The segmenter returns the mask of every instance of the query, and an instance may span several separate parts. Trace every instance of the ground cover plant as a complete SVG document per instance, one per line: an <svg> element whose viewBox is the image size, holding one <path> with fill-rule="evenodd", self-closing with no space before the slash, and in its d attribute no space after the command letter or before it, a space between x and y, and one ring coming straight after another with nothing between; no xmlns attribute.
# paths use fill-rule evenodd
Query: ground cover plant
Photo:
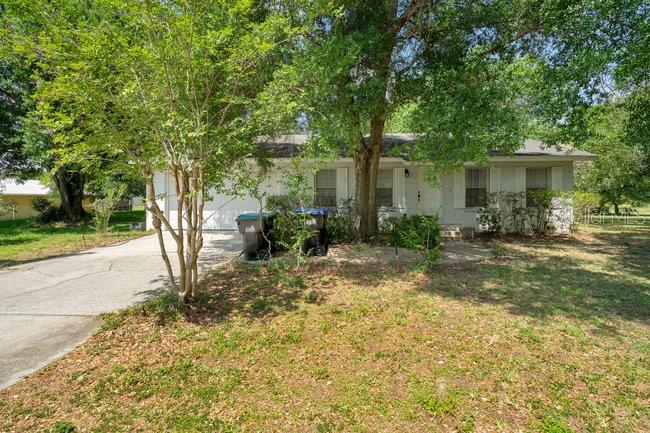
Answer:
<svg viewBox="0 0 650 433"><path fill-rule="evenodd" d="M129 211L116 211L112 215L106 231L98 231L89 223L70 225L59 223L38 224L31 218L0 221L0 268L19 264L30 261L66 254L70 254L95 247L109 245L141 236L146 232L131 230L131 223L144 223L145 216L144 209Z"/></svg>
<svg viewBox="0 0 650 433"><path fill-rule="evenodd" d="M583 226L578 233L564 236L492 240L495 258L483 263L451 267L443 265L428 273L404 266L334 264L320 257L299 270L273 266L229 265L219 268L205 280L198 302L185 307L167 298L157 298L146 305L104 317L101 330L74 352L0 393L0 431L46 431L57 426L85 431L200 431L393 432L397 431L484 432L641 432L650 424L650 227L646 225Z"/></svg>

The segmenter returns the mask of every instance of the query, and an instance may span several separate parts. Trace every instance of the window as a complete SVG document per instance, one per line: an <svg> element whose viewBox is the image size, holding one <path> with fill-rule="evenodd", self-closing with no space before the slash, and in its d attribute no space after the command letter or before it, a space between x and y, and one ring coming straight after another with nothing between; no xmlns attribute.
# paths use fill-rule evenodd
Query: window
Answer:
<svg viewBox="0 0 650 433"><path fill-rule="evenodd" d="M465 186L466 190L465 194L465 207L481 207L486 206L487 200L487 169L481 168L465 169Z"/></svg>
<svg viewBox="0 0 650 433"><path fill-rule="evenodd" d="M317 172L315 178L315 205L319 207L337 207L336 192L336 169L325 169Z"/></svg>
<svg viewBox="0 0 650 433"><path fill-rule="evenodd" d="M540 169L526 169L526 190L533 190L546 189L549 187L548 183L549 177L547 168L542 168Z"/></svg>
<svg viewBox="0 0 650 433"><path fill-rule="evenodd" d="M538 169L526 169L526 198L527 206L532 206L533 204L534 197L527 193L533 191L544 190L549 188L549 169L545 168L540 168Z"/></svg>
<svg viewBox="0 0 650 433"><path fill-rule="evenodd" d="M377 184L376 195L376 203L378 207L384 206L385 207L393 207L393 169L384 169L382 170L378 170Z"/></svg>

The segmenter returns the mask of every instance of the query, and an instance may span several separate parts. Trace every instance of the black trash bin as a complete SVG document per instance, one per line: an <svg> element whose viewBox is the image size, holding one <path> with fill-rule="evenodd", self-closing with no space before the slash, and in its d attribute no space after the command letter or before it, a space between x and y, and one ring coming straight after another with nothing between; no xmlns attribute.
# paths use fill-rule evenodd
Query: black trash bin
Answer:
<svg viewBox="0 0 650 433"><path fill-rule="evenodd" d="M295 213L305 215L307 227L313 230L313 235L304 242L303 247L303 253L308 253L320 256L324 256L328 253L329 241L327 230L327 220L329 209L325 207L322 208L299 208L295 209Z"/></svg>
<svg viewBox="0 0 650 433"><path fill-rule="evenodd" d="M270 257L269 242L270 240L272 249L272 233L273 221L275 217L275 213L269 213L263 212L260 218L260 213L247 213L239 215L236 219L239 231L242 235L244 244L244 253L247 260L266 260Z"/></svg>

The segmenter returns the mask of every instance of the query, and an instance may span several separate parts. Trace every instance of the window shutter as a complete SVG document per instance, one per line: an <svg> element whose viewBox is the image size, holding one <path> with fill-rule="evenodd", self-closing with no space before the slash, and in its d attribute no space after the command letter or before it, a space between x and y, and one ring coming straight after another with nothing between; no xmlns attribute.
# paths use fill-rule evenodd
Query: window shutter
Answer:
<svg viewBox="0 0 650 433"><path fill-rule="evenodd" d="M337 204L341 203L342 200L347 200L349 196L348 193L348 168L346 167L336 168L336 192Z"/></svg>
<svg viewBox="0 0 650 433"><path fill-rule="evenodd" d="M454 208L465 208L465 170L461 169L454 173Z"/></svg>
<svg viewBox="0 0 650 433"><path fill-rule="evenodd" d="M489 173L489 193L496 193L500 191L501 190L500 181L500 168L496 167L491 167Z"/></svg>
<svg viewBox="0 0 650 433"><path fill-rule="evenodd" d="M552 167L551 170L551 189L561 191L563 190L563 167Z"/></svg>
<svg viewBox="0 0 650 433"><path fill-rule="evenodd" d="M405 168L393 168L393 205L404 212L406 211L405 183Z"/></svg>
<svg viewBox="0 0 650 433"><path fill-rule="evenodd" d="M526 190L526 168L524 167L516 167L515 170L515 192L525 192Z"/></svg>

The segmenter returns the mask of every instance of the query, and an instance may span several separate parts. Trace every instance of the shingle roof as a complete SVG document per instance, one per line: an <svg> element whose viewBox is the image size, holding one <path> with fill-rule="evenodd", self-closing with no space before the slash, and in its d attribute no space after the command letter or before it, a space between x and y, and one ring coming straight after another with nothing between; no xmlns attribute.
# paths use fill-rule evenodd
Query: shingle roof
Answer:
<svg viewBox="0 0 650 433"><path fill-rule="evenodd" d="M289 135L280 135L275 137L260 139L258 142L261 148L270 151L273 157L282 158L288 158L302 155L303 148L309 138L309 134L293 134ZM395 134L384 134L381 149L381 157L393 156L388 153L398 145L406 144L415 141L416 134L399 133ZM341 155L348 155L347 147L345 143L340 143ZM365 135L364 139L367 143L369 137Z"/></svg>
<svg viewBox="0 0 650 433"><path fill-rule="evenodd" d="M20 181L13 179L0 180L0 195L8 195L41 196L48 195L50 191L50 188L37 180L32 180Z"/></svg>
<svg viewBox="0 0 650 433"><path fill-rule="evenodd" d="M520 156L524 157L547 156L561 156L594 157L594 155L588 152L564 147L558 147L546 145L541 141L532 139L526 139L521 148L512 154L505 154L498 151L490 151L490 157L503 157ZM302 155L305 145L309 138L309 134L294 134L290 135L280 135L275 137L262 139L258 142L261 148L269 151L273 157L280 158L289 158ZM394 134L384 134L381 149L381 157L396 156L391 154L391 150L400 145L411 143L417 138L417 134L407 133L398 133ZM341 155L349 155L346 144L341 144ZM363 138L367 141L367 136Z"/></svg>
<svg viewBox="0 0 650 433"><path fill-rule="evenodd" d="M526 139L522 147L515 151L514 156L570 156L589 157L593 157L593 154L585 151L564 147L549 146L539 140L531 139ZM503 154L497 151L490 152L490 156L513 156L511 155Z"/></svg>

